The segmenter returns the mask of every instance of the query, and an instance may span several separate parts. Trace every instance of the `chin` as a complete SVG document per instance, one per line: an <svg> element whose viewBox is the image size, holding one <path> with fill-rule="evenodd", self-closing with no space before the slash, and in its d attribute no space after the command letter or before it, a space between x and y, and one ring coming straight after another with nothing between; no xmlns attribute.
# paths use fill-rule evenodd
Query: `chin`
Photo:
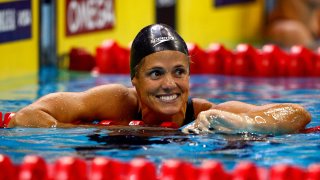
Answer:
<svg viewBox="0 0 320 180"><path fill-rule="evenodd" d="M178 106L166 106L168 107L163 107L159 109L159 111L162 115L163 114L170 116L175 115L180 112L181 112L181 106L179 109Z"/></svg>

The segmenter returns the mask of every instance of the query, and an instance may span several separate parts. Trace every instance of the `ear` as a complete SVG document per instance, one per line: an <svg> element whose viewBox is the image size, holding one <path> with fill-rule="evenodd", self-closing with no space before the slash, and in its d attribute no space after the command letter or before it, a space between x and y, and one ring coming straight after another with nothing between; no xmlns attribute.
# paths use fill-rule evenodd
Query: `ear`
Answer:
<svg viewBox="0 0 320 180"><path fill-rule="evenodd" d="M133 86L136 87L137 83L137 78L135 76L131 81Z"/></svg>

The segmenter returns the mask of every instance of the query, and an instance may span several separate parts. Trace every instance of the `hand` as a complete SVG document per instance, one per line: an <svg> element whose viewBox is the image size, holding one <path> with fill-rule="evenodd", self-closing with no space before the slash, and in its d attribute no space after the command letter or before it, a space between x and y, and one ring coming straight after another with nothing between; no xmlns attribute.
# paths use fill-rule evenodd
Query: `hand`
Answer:
<svg viewBox="0 0 320 180"><path fill-rule="evenodd" d="M191 133L202 134L218 132L229 133L241 132L245 131L245 129L242 122L244 121L244 116L233 113L232 113L225 111L213 109L209 109L211 110L204 111L200 113L199 114L196 120L188 125L184 128L183 127L182 132L187 133Z"/></svg>

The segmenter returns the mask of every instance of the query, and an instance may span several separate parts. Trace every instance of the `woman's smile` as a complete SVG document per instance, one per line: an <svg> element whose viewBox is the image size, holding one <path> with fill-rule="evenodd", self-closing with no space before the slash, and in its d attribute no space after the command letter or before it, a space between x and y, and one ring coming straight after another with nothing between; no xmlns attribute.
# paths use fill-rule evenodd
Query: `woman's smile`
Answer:
<svg viewBox="0 0 320 180"><path fill-rule="evenodd" d="M179 94L174 94L170 95L159 95L155 96L157 97L162 101L167 102L171 102L177 99L178 95Z"/></svg>
<svg viewBox="0 0 320 180"><path fill-rule="evenodd" d="M170 94L156 95L156 98L160 99L158 100L165 103L171 103L175 102L180 95L181 94L175 93L177 94Z"/></svg>

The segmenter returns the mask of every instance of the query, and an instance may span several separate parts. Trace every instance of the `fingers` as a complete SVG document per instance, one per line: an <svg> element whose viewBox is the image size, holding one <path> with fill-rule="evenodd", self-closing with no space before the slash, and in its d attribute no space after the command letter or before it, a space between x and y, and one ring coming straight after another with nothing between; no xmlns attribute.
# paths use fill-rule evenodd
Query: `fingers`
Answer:
<svg viewBox="0 0 320 180"><path fill-rule="evenodd" d="M210 121L208 119L208 114L207 116L208 112L206 111L204 111L200 113L199 114L196 121L195 125L198 127L207 127L207 129L210 125Z"/></svg>
<svg viewBox="0 0 320 180"><path fill-rule="evenodd" d="M232 133L239 130L239 126L241 126L242 117L236 114L220 110L212 109L210 110L204 111L200 113L195 121L184 128L182 132L186 133L205 134L219 132L228 133Z"/></svg>
<svg viewBox="0 0 320 180"><path fill-rule="evenodd" d="M191 123L186 126L182 129L182 132L188 134L199 134L199 130L196 128L195 127L195 121Z"/></svg>
<svg viewBox="0 0 320 180"><path fill-rule="evenodd" d="M197 134L206 134L211 133L213 132L210 127L210 123L205 112L201 112L198 116L198 118L193 122L188 125L184 128L182 130L183 133L187 133L188 134L192 133Z"/></svg>
<svg viewBox="0 0 320 180"><path fill-rule="evenodd" d="M238 132L239 130L243 130L242 128L243 124L243 120L244 120L242 116L234 113L232 113L225 111L213 109L209 109L211 110L204 111L200 113L195 121L187 126L181 131L185 133L205 134L217 132L230 133L234 132Z"/></svg>
<svg viewBox="0 0 320 180"><path fill-rule="evenodd" d="M253 119L248 116L246 116L239 114L229 112L220 110L211 110L210 113L209 117L210 125L216 127L221 127L233 130L243 130L247 128L250 123L252 123Z"/></svg>

